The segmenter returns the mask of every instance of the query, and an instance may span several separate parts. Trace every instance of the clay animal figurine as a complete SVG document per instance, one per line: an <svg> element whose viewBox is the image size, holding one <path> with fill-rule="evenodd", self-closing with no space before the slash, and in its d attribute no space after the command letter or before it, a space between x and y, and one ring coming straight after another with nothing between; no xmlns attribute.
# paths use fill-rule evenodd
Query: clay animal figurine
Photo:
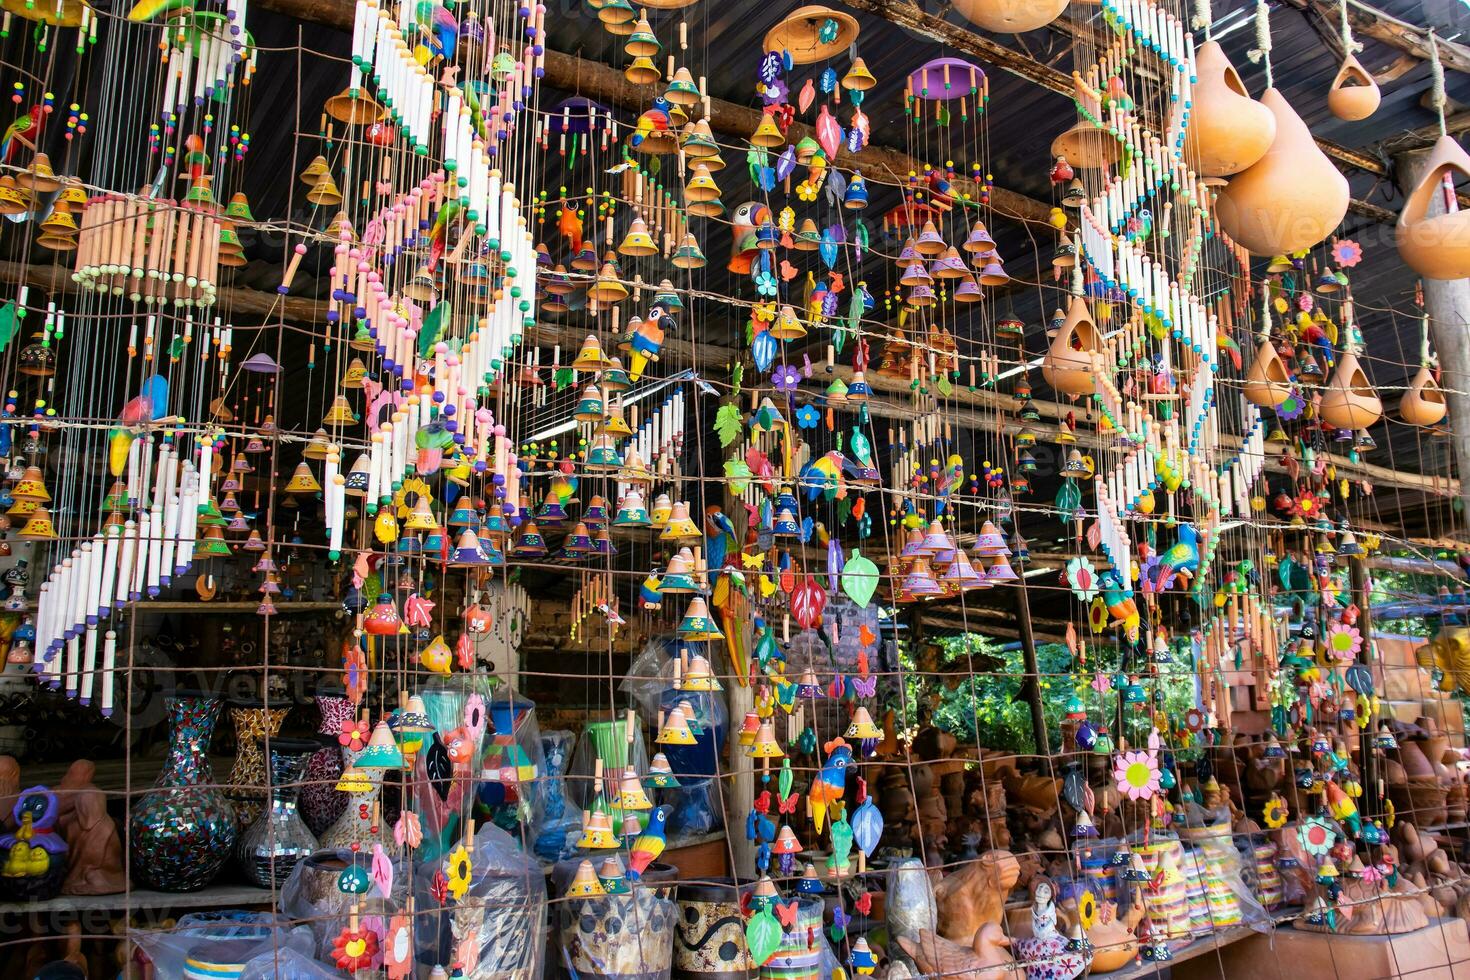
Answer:
<svg viewBox="0 0 1470 980"><path fill-rule="evenodd" d="M1003 919L1005 898L1015 885L1020 875L1020 864L1010 851L996 850L986 853L943 879L934 889L939 915L939 934L958 943L973 938L980 927L987 923L1000 923Z"/></svg>
<svg viewBox="0 0 1470 980"><path fill-rule="evenodd" d="M976 930L969 946L954 942L927 930L922 930L917 940L900 936L897 940L902 949L917 963L925 975L943 976L952 980L1000 980L1010 974L1013 960L1005 948L1012 943L998 923L987 923Z"/></svg>
<svg viewBox="0 0 1470 980"><path fill-rule="evenodd" d="M1092 953L1085 949L1069 951L1067 938L1058 931L1056 923L1055 888L1052 882L1044 877L1037 877L1031 884L1032 901L1031 905L1032 937L1015 940L1013 945L1018 959L1025 968L1027 980L1075 980L1086 972L1091 962Z"/></svg>

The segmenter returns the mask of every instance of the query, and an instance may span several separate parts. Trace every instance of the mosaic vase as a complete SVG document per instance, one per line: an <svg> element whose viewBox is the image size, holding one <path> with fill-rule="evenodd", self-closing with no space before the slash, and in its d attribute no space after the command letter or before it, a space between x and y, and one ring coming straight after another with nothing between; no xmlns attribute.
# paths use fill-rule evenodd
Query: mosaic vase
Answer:
<svg viewBox="0 0 1470 980"><path fill-rule="evenodd" d="M173 892L194 891L211 883L229 857L236 839L235 813L225 793L215 785L207 751L221 708L221 700L212 696L179 694L167 699L171 740L164 768L152 790L139 798L130 812L131 867L138 883L145 887Z"/></svg>
<svg viewBox="0 0 1470 980"><path fill-rule="evenodd" d="M227 782L231 788L228 792L240 826L249 826L261 812L268 796L266 758L262 742L268 735L274 737L280 729L290 707L270 708L257 704L231 705L229 710L236 737L236 759Z"/></svg>
<svg viewBox="0 0 1470 980"><path fill-rule="evenodd" d="M321 715L320 734L331 743L320 747L308 760L302 777L303 785L299 794L298 807L303 819L313 834L321 834L340 816L347 805L347 795L336 790L334 786L344 770L343 751L336 741L344 721L352 720L356 711L348 698L337 696L318 696L315 700Z"/></svg>
<svg viewBox="0 0 1470 980"><path fill-rule="evenodd" d="M241 834L237 850L240 863L248 879L262 887L280 886L285 883L295 865L317 849L317 840L300 817L297 804L300 777L307 761L320 746L315 740L283 738L271 740L269 751L270 773L270 802L255 821Z"/></svg>

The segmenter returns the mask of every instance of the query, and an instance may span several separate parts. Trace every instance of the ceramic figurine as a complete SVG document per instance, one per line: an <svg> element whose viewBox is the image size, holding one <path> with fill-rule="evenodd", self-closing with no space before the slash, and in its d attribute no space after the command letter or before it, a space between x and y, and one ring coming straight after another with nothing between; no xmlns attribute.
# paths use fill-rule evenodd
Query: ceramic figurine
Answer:
<svg viewBox="0 0 1470 980"><path fill-rule="evenodd" d="M1091 953L1083 950L1070 951L1068 939L1058 931L1054 885L1046 877L1036 877L1031 884L1031 911L1032 937L1013 941L1013 948L1019 961L1025 968L1027 980L1075 980L1086 972L1091 962Z"/></svg>
<svg viewBox="0 0 1470 980"><path fill-rule="evenodd" d="M61 818L60 825L68 847L66 877L61 892L68 895L107 895L119 893L127 889L123 866L123 853L116 823L107 812L105 794L91 783L89 774L86 785L68 790L69 806Z"/></svg>
<svg viewBox="0 0 1470 980"><path fill-rule="evenodd" d="M917 937L899 936L896 942L919 966L925 975L933 975L960 980L1002 980L1012 974L1014 964L1006 948L1013 943L998 923L987 923L976 930L968 946L947 939L929 930L922 930Z"/></svg>
<svg viewBox="0 0 1470 980"><path fill-rule="evenodd" d="M37 786L23 791L13 807L12 817L17 829L0 837L0 892L12 901L34 901L48 899L59 893L66 874L68 846L57 832L58 801L54 793L44 787Z"/></svg>

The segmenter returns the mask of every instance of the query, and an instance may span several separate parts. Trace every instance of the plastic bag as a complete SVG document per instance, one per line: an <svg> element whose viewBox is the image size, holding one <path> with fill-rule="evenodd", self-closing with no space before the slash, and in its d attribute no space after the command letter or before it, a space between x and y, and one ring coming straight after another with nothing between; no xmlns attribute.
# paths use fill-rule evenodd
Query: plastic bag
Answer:
<svg viewBox="0 0 1470 980"><path fill-rule="evenodd" d="M568 840L568 834L581 832L581 813L568 797L566 779L577 740L574 732L559 730L543 733L541 738L544 766L543 785L541 793L543 802L542 823L535 837L533 848L537 856L546 861L555 862L569 856L575 849L576 836Z"/></svg>
<svg viewBox="0 0 1470 980"><path fill-rule="evenodd" d="M158 977L180 977L184 975L186 960L194 959L206 962L237 963L246 961L262 952L286 946L291 935L291 923L287 917L273 913L256 913L237 910L227 910L217 912L195 913L182 917L170 931L140 932L133 935L133 940L152 962Z"/></svg>
<svg viewBox="0 0 1470 980"><path fill-rule="evenodd" d="M547 920L546 881L540 865L522 850L515 838L492 824L483 824L474 838L469 889L462 901L444 909L430 895L429 886L442 864L430 861L419 865L414 876L416 892L416 961L425 966L463 961L466 945L476 951L476 963L465 963L465 980L538 980L542 973L543 938Z"/></svg>
<svg viewBox="0 0 1470 980"><path fill-rule="evenodd" d="M506 830L517 828L528 840L534 840L541 826L543 795L541 777L545 771L540 732L536 719L534 702L518 694L506 683L485 699L494 734L487 737L484 744L478 787L478 801L488 808L496 825Z"/></svg>
<svg viewBox="0 0 1470 980"><path fill-rule="evenodd" d="M310 956L291 946L278 950L269 950L248 961L238 980L339 980L341 973L324 964L317 962Z"/></svg>
<svg viewBox="0 0 1470 980"><path fill-rule="evenodd" d="M678 913L675 902L658 897L656 889L636 888L631 893L557 902L559 933L558 953L569 976L616 976L637 977L641 980L662 980L670 975Z"/></svg>
<svg viewBox="0 0 1470 980"><path fill-rule="evenodd" d="M337 883L342 870L353 863L365 869L370 867L371 851L355 852L345 849L318 851L296 865L281 890L278 906L283 916L295 922L305 923L315 940L311 952L318 960L329 957L333 939L347 926L349 906L357 904L364 915L375 916L390 915L401 907L407 894L407 876L400 860L394 862L393 894L386 899L375 884L365 895L355 896L342 892Z"/></svg>

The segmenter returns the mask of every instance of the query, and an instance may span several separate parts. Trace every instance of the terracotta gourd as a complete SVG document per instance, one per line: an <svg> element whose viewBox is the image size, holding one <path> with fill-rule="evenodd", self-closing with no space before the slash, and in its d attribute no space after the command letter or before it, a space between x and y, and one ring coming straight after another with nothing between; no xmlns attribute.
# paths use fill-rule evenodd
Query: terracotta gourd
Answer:
<svg viewBox="0 0 1470 980"><path fill-rule="evenodd" d="M1042 361L1042 372L1046 382L1059 391L1071 395L1091 394L1094 390L1094 371L1093 354L1102 350L1101 336L1082 297L1074 297L1068 314Z"/></svg>
<svg viewBox="0 0 1470 980"><path fill-rule="evenodd" d="M1196 50L1196 82L1194 86L1187 152L1197 171L1205 177L1221 177L1239 173L1259 161L1271 147L1276 134L1276 119L1270 110L1250 97L1234 66L1218 43L1208 40Z"/></svg>
<svg viewBox="0 0 1470 980"><path fill-rule="evenodd" d="M1268 89L1260 100L1276 118L1276 135L1266 155L1231 180L1217 199L1217 213L1222 230L1250 252L1259 255L1281 255L1307 249L1323 241L1344 218L1350 198L1348 181L1315 144L1309 129L1278 89Z"/></svg>
<svg viewBox="0 0 1470 980"><path fill-rule="evenodd" d="M1403 420L1412 424L1424 426L1434 425L1443 420L1447 411L1445 397L1428 367L1421 366L1399 403L1399 413Z"/></svg>
<svg viewBox="0 0 1470 980"><path fill-rule="evenodd" d="M1288 374L1285 365L1273 344L1268 340L1263 341L1248 370L1243 390L1244 398L1258 407L1274 409L1284 403L1291 391Z"/></svg>
<svg viewBox="0 0 1470 980"><path fill-rule="evenodd" d="M1068 0L954 0L954 9L969 21L990 31L1010 33L1017 33L1037 29L1055 20L1066 8Z"/></svg>
<svg viewBox="0 0 1470 980"><path fill-rule="evenodd" d="M1397 242L1401 257L1415 271L1428 278L1446 280L1470 277L1470 210L1444 212L1429 216L1429 206L1434 195L1443 193L1445 175L1454 171L1461 177L1470 177L1470 158L1453 138L1443 135L1431 150L1424 175L1407 200L1396 227Z"/></svg>
<svg viewBox="0 0 1470 980"><path fill-rule="evenodd" d="M1357 121L1369 118L1377 109L1381 101L1381 92L1375 80L1352 55L1348 55L1331 84L1327 98L1330 111L1339 118L1348 121Z"/></svg>
<svg viewBox="0 0 1470 980"><path fill-rule="evenodd" d="M1378 422L1382 415L1382 403L1371 386L1355 354L1350 352L1342 354L1321 399L1318 412L1324 420L1338 429L1353 430L1367 429Z"/></svg>

